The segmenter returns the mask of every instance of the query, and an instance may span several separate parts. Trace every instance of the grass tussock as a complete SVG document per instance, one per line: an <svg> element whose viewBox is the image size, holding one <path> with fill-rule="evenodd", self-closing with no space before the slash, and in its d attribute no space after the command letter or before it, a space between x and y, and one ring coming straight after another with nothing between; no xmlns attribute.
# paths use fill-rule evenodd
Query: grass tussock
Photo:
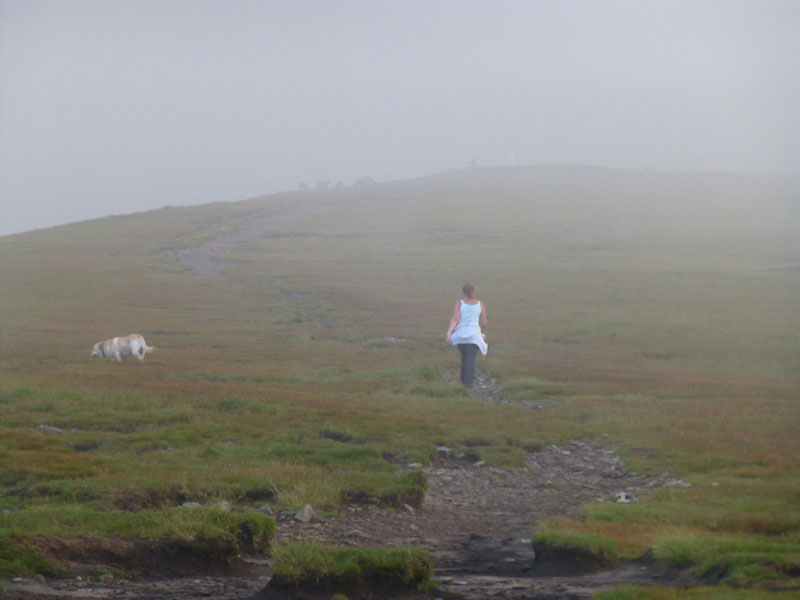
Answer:
<svg viewBox="0 0 800 600"><path fill-rule="evenodd" d="M621 555L617 546L611 539L595 533L549 531L538 534L531 541L537 557L537 561L561 560L567 555L586 566L599 567L606 567L615 564Z"/></svg>
<svg viewBox="0 0 800 600"><path fill-rule="evenodd" d="M406 504L417 508L422 504L428 485L427 477L423 471L411 471L398 477L394 476L388 481L382 481L373 477L366 481L360 486L343 489L341 493L342 500L348 504L376 504L400 507Z"/></svg>
<svg viewBox="0 0 800 600"><path fill-rule="evenodd" d="M433 559L428 553L418 549L406 548L362 548L354 549L332 548L304 545L296 545L276 549L273 566L273 577L269 586L281 589L318 589L335 592L345 592L352 589L384 591L429 591L434 588L433 571Z"/></svg>
<svg viewBox="0 0 800 600"><path fill-rule="evenodd" d="M141 510L136 512L99 510L88 503L40 503L32 507L16 510L0 517L0 527L11 535L19 537L69 537L86 536L104 538L176 539L189 543L200 540L213 540L227 548L226 554L231 555L242 552L263 552L267 550L276 530L276 523L272 517L256 512L236 513L214 506L185 508L181 507L158 510Z"/></svg>
<svg viewBox="0 0 800 600"><path fill-rule="evenodd" d="M17 576L30 577L39 574L51 577L60 577L65 574L63 570L47 560L39 551L25 543L23 537L10 533L4 528L0 528L0 585L3 579L10 579Z"/></svg>
<svg viewBox="0 0 800 600"><path fill-rule="evenodd" d="M620 522L605 522L588 519L575 520L564 518L550 518L541 522L541 531L534 539L555 547L559 546L582 548L599 556L611 559L635 559L645 553L652 545L656 530L650 523Z"/></svg>
<svg viewBox="0 0 800 600"><path fill-rule="evenodd" d="M705 576L714 571L724 573L726 580L732 583L742 585L769 582L787 577L800 575L800 555L796 539L773 539L683 536L664 539L654 546L655 557L671 566L682 567L690 567L693 573L701 577Z"/></svg>

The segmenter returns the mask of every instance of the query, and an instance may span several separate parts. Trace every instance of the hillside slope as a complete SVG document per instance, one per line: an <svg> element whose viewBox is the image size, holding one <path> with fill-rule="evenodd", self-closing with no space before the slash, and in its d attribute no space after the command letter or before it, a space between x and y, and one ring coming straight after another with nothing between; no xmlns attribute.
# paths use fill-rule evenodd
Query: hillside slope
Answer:
<svg viewBox="0 0 800 600"><path fill-rule="evenodd" d="M800 183L798 177L617 171L576 165L458 170L412 180L271 195L229 204L166 208L0 238L0 577L74 574L157 577L253 568L242 555L292 561L294 543L322 541L343 546L406 544L433 553L440 569L467 573L487 551L496 555L492 570L524 562L523 580L562 569L558 556L592 556L592 567L611 570L585 584L597 589L619 583L653 584L661 573L681 573L683 585L708 575L750 588L798 590L798 513L800 349ZM457 383L458 353L445 345L445 329L463 283L471 280L489 312L488 356L479 360L479 389L467 391ZM90 358L93 343L136 331L158 348L141 362ZM506 549L505 539L532 540L558 560L548 568L532 565L531 543ZM293 518L308 503L317 515L310 525ZM454 598L486 597L485 581L475 583L475 593ZM648 571L621 567L634 558L647 562ZM621 491L636 497L630 504L613 501ZM535 584L519 598L535 598Z"/></svg>
<svg viewBox="0 0 800 600"><path fill-rule="evenodd" d="M654 379L662 390L677 369L687 376L687 385L714 385L731 376L764 384L797 382L798 221L798 178L617 171L585 167L555 166L454 171L415 180L268 196L237 203L165 209L5 237L0 241L5 364L36 378L31 358L65 361L63 375L82 378L93 371L80 354L98 340L135 330L148 335L190 371L193 352L224 366L238 354L267 353L270 372L293 373L310 366L304 343L312 336L331 358L322 368L341 368L337 355L365 352L361 343L377 336L411 339L401 360L441 361L439 332L464 279L473 281L492 312L493 354L500 372L533 372L544 376L586 381ZM380 358L394 364L402 351Z"/></svg>

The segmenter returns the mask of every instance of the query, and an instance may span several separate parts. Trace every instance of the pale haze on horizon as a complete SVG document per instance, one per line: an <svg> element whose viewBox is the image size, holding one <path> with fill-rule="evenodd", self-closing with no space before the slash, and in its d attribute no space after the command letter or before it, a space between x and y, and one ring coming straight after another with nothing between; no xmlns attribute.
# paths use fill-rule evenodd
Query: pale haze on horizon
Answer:
<svg viewBox="0 0 800 600"><path fill-rule="evenodd" d="M416 177L477 162L481 165L572 163L634 169L743 172L800 173L800 2L769 0L558 0L327 1L181 0L0 0L0 235L115 214L137 212L165 206L239 200L325 181L350 183L365 175L379 181Z"/></svg>

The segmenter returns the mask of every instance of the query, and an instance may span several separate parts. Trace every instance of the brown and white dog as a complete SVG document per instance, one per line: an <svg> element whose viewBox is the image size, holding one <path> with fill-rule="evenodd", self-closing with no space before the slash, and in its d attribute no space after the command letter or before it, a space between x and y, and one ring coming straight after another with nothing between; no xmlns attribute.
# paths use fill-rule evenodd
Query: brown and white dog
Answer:
<svg viewBox="0 0 800 600"><path fill-rule="evenodd" d="M133 355L142 361L146 352L150 352L156 349L147 345L143 337L139 334L131 334L127 336L111 338L95 344L91 353L91 357L98 357L113 358L118 361L122 361L126 357Z"/></svg>

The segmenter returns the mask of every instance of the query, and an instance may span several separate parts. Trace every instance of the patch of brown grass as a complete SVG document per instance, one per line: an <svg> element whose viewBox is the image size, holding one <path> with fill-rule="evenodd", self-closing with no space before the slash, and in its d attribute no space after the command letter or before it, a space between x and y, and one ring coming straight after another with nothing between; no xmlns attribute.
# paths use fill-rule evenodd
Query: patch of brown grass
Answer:
<svg viewBox="0 0 800 600"><path fill-rule="evenodd" d="M27 475L49 479L70 479L95 476L102 471L95 463L95 461L73 452L39 451L32 450L28 451L8 451L3 460L4 465L9 471L18 475Z"/></svg>

